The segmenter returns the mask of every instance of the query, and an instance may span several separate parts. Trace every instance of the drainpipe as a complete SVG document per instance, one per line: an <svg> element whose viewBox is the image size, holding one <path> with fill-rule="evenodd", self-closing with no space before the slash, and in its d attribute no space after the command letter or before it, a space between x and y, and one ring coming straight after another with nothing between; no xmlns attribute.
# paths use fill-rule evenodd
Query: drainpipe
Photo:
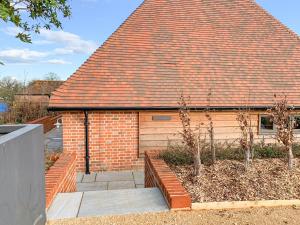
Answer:
<svg viewBox="0 0 300 225"><path fill-rule="evenodd" d="M85 158L86 168L86 172L84 173L89 174L90 174L90 168L89 161L90 157L89 152L89 123L88 112L86 111L84 111L85 119L84 123L85 127Z"/></svg>

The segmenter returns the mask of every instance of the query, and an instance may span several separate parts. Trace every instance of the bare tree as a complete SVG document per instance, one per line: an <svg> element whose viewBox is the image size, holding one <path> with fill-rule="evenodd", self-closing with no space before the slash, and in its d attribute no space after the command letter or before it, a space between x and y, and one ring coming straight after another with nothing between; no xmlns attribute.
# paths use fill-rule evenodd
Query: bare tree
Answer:
<svg viewBox="0 0 300 225"><path fill-rule="evenodd" d="M210 88L208 95L208 100L207 98L208 104L205 115L208 120L208 127L207 129L209 137L209 145L210 151L212 155L212 163L215 164L216 160L216 154L214 140L214 124L211 115L210 104L210 100L212 93L211 89Z"/></svg>
<svg viewBox="0 0 300 225"><path fill-rule="evenodd" d="M276 136L275 136L278 142L283 144L286 152L288 152L288 168L291 170L293 167L293 151L292 147L294 139L293 129L295 124L295 121L292 115L293 107L289 106L288 103L287 98L285 95L282 99L278 100L277 100L275 95L275 99L274 104L272 108L268 110L268 113L270 113L272 121L276 126Z"/></svg>
<svg viewBox="0 0 300 225"><path fill-rule="evenodd" d="M192 155L194 162L194 174L195 176L199 176L201 172L202 163L201 162L201 149L203 148L201 140L201 130L200 123L198 129L197 127L198 133L199 134L196 134L196 130L193 130L191 126L191 122L190 109L186 100L182 93L181 95L178 103L180 107L179 110L179 116L182 124L183 130L183 131L179 133L182 135L183 141L187 148L188 152Z"/></svg>
<svg viewBox="0 0 300 225"><path fill-rule="evenodd" d="M239 124L239 127L241 131L240 144L245 154L245 169L248 170L250 164L251 158L251 154L253 158L253 141L254 137L251 125L251 118L249 112L244 111L240 111L237 116L237 120Z"/></svg>

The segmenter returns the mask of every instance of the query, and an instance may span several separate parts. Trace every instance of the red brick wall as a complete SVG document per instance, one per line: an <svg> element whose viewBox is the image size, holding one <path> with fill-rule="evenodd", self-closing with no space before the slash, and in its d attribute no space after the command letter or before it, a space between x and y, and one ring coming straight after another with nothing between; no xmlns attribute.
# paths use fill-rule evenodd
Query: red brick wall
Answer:
<svg viewBox="0 0 300 225"><path fill-rule="evenodd" d="M46 208L48 208L51 204L58 193L71 192L75 192L76 190L76 156L73 152L73 154L62 153L59 157L59 158L51 168L46 172L45 179L46 185L45 183L46 189Z"/></svg>
<svg viewBox="0 0 300 225"><path fill-rule="evenodd" d="M165 162L157 157L159 152L160 151L147 151L145 154L145 188L154 187L158 187L161 191L165 198L168 204L170 209L191 209L191 197L171 170Z"/></svg>
<svg viewBox="0 0 300 225"><path fill-rule="evenodd" d="M143 159L138 159L138 143L139 129L138 112L93 111L89 113L89 133L90 167L91 171L114 170L126 170L139 168L143 168ZM85 171L85 145L84 116L83 112L63 112L63 142L65 152L76 152L77 156L77 171Z"/></svg>
<svg viewBox="0 0 300 225"><path fill-rule="evenodd" d="M54 123L55 124L60 117L61 119L61 115L57 115L59 116L46 116L33 121L28 122L28 124L41 124L43 125L44 133L46 133L53 129L54 127L55 129L55 127Z"/></svg>

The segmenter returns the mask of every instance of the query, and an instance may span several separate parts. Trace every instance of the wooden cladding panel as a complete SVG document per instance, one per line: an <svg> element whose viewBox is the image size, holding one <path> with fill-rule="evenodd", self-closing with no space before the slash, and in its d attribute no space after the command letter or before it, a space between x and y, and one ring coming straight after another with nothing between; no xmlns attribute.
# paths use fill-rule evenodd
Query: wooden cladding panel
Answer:
<svg viewBox="0 0 300 225"><path fill-rule="evenodd" d="M178 112L139 112L139 153L142 157L145 150L161 150L166 149L169 143L181 143L181 138L179 134L182 130L182 127ZM237 120L236 120L238 111L233 111L229 112L210 112L214 125L215 139L220 142L225 141L233 142L239 138L241 134ZM259 115L265 112L253 111L251 114L251 122L255 136L254 137L255 141L257 142L263 139L267 142L274 142L274 134L259 134ZM198 126L200 122L204 124L200 125L206 133L209 122L204 112L191 112L191 124L194 129ZM172 120L164 121L153 121L153 116L170 116Z"/></svg>

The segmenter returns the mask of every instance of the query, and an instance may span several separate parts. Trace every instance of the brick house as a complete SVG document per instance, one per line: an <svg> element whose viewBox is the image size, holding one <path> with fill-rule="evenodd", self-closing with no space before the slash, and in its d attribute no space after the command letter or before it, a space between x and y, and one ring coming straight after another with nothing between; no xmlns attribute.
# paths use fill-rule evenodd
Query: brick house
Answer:
<svg viewBox="0 0 300 225"><path fill-rule="evenodd" d="M273 95L284 93L298 111L300 107L300 44L299 37L251 0L194 0L146 0L135 11L87 61L57 90L53 94L50 101L50 109L63 112L63 124L64 151L77 153L77 171L83 171L89 168L91 171L133 169L143 166L143 151L150 149L164 149L170 141L178 141L177 131L181 128L177 112L180 93L191 96L191 104L194 110L193 115L195 123L200 120L205 122L205 115L201 111L209 106L213 111L212 117L215 122L215 137L220 140L229 140L240 136L236 127L236 113L238 109L251 108L251 112L256 140L268 139L276 129L264 111L273 103ZM210 101L206 96L211 92ZM296 119L300 120L296 114ZM298 126L294 128L300 130Z"/></svg>

